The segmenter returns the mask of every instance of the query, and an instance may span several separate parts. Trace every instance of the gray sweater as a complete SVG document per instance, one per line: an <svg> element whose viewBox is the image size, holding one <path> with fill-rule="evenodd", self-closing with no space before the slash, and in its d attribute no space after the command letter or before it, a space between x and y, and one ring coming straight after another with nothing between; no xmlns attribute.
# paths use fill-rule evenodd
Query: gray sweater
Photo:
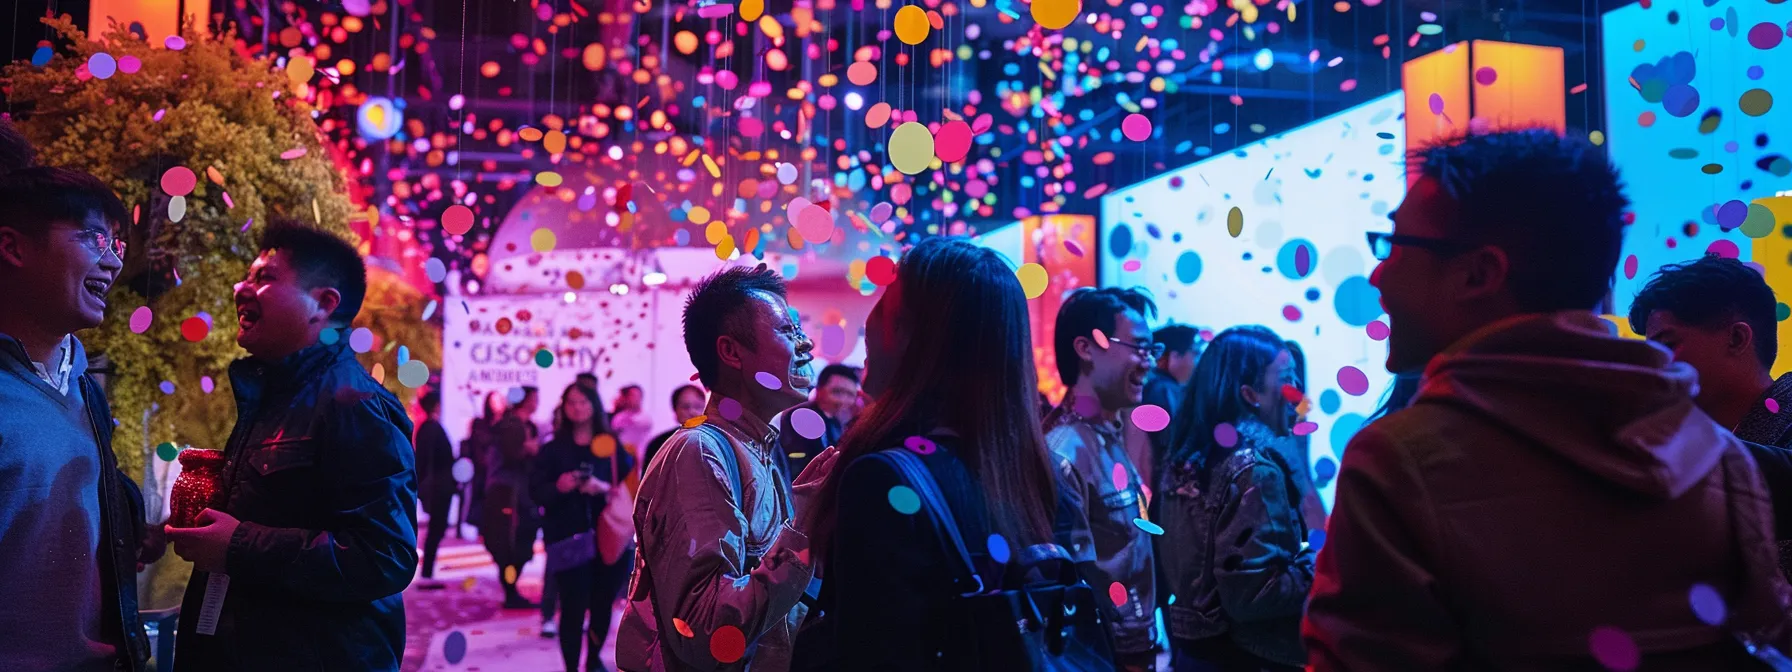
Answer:
<svg viewBox="0 0 1792 672"><path fill-rule="evenodd" d="M19 342L0 333L0 634L0 659L9 670L110 671L115 648L102 637L102 578L97 552L101 536L99 447L76 380L86 371L87 358L78 341L70 339L75 359L66 396L38 377Z"/></svg>

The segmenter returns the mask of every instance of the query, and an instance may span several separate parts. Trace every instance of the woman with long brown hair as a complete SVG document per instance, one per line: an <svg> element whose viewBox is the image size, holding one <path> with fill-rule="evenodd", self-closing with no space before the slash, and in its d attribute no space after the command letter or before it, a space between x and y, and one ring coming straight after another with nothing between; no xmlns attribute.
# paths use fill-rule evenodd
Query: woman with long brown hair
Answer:
<svg viewBox="0 0 1792 672"><path fill-rule="evenodd" d="M949 551L903 491L904 477L885 459L869 459L892 448L917 453L942 492L981 580L993 588L1019 570L1023 549L1051 542L1058 489L1040 427L1026 299L1012 268L996 253L958 238L929 238L906 253L894 283L888 286L867 321L867 375L863 387L874 399L840 441L838 463L805 513L805 527L824 577L821 601L834 632L833 669L936 669L954 662L937 658L941 645L937 614L957 596ZM813 652L799 650L799 660L814 660Z"/></svg>

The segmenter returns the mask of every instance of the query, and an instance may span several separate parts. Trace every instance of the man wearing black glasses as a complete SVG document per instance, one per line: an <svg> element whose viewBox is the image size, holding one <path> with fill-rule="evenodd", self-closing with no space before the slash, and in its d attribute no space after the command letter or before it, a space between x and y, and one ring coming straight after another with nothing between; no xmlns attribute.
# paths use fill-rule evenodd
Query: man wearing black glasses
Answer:
<svg viewBox="0 0 1792 672"><path fill-rule="evenodd" d="M105 316L106 296L121 269L124 250L113 231L129 221L125 207L103 182L76 171L41 167L16 170L0 178L0 332L0 574L6 581L0 612L0 659L8 669L97 671L145 669L149 647L137 610L136 573L141 564L158 560L165 544L144 529L142 496L134 483L117 469L111 442L113 421L102 388L87 375L88 359L74 332L99 326Z"/></svg>
<svg viewBox="0 0 1792 672"><path fill-rule="evenodd" d="M1133 521L1147 518L1143 479L1126 450L1120 415L1122 410L1140 405L1146 377L1165 347L1153 341L1146 320L1155 315L1155 303L1136 289L1084 288L1072 293L1060 307L1055 324L1054 348L1057 370L1070 392L1045 418L1046 441L1066 482L1080 493L1095 548L1071 548L1086 581L1104 596L1098 601L1113 635L1117 657L1125 670L1152 670L1158 637L1155 626L1155 576L1151 535Z"/></svg>
<svg viewBox="0 0 1792 672"><path fill-rule="evenodd" d="M1473 669L1744 669L1750 655L1738 639L1779 647L1788 644L1787 587L1778 574L1768 497L1742 444L1695 405L1696 373L1657 344L1619 338L1593 311L1606 295L1620 251L1627 205L1615 168L1591 144L1540 130L1479 135L1418 151L1411 160L1420 177L1394 218L1394 234L1369 237L1382 263L1372 277L1390 319L1388 370L1424 370L1424 384L1411 405L1362 429L1348 444L1303 630L1312 670Z"/></svg>

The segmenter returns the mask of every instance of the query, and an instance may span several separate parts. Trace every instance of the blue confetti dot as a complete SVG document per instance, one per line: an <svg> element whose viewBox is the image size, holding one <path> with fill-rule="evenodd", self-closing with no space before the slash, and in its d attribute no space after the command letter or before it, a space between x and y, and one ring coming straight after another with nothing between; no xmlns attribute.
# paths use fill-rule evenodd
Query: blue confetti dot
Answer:
<svg viewBox="0 0 1792 672"><path fill-rule="evenodd" d="M1133 237L1130 227L1123 224L1115 226L1110 236L1110 246L1111 254L1117 258L1122 258L1128 255L1131 250Z"/></svg>
<svg viewBox="0 0 1792 672"><path fill-rule="evenodd" d="M1311 302L1319 300L1321 293L1317 288L1309 288L1305 293L1305 299Z"/></svg>
<svg viewBox="0 0 1792 672"><path fill-rule="evenodd" d="M320 342L325 345L333 345L340 340L340 331L334 328L325 328L320 333Z"/></svg>
<svg viewBox="0 0 1792 672"><path fill-rule="evenodd" d="M1192 284L1198 280L1202 271L1202 262L1198 254L1190 250L1182 253L1176 261L1175 268L1177 279L1186 284Z"/></svg>
<svg viewBox="0 0 1792 672"><path fill-rule="evenodd" d="M891 488L888 494L888 499L893 508L900 513L907 515L913 514L920 509L920 501L918 495L911 489L906 486L899 485Z"/></svg>
<svg viewBox="0 0 1792 672"><path fill-rule="evenodd" d="M1336 390L1328 389L1321 393L1320 398L1320 407L1322 412L1329 415L1337 412L1341 404L1341 397Z"/></svg>
<svg viewBox="0 0 1792 672"><path fill-rule="evenodd" d="M1337 475L1338 469L1337 463L1328 457L1320 459L1315 465L1314 470L1317 481L1321 486ZM1337 448L1341 450L1341 446Z"/></svg>
<svg viewBox="0 0 1792 672"><path fill-rule="evenodd" d="M1760 80L1764 75L1764 69L1758 65L1750 67L1747 71L1748 78L1752 80Z"/></svg>
<svg viewBox="0 0 1792 672"><path fill-rule="evenodd" d="M1342 457L1349 441L1361 428L1366 419L1363 415L1349 413L1339 417L1333 424L1329 434L1333 452Z"/></svg>
<svg viewBox="0 0 1792 672"><path fill-rule="evenodd" d="M1010 548L1004 538L999 534L991 534L988 540L987 545L989 554L992 560L999 564L1006 564L1009 560L1011 556Z"/></svg>
<svg viewBox="0 0 1792 672"><path fill-rule="evenodd" d="M1317 552L1323 548L1327 538L1326 532L1322 529L1317 529L1310 532L1308 541L1310 548Z"/></svg>
<svg viewBox="0 0 1792 672"><path fill-rule="evenodd" d="M170 381L162 381L159 386L159 389L165 394L173 394L175 390L174 384Z"/></svg>
<svg viewBox="0 0 1792 672"><path fill-rule="evenodd" d="M687 231L683 229L679 229L677 233L672 234L672 241L682 246L691 244L691 232Z"/></svg>
<svg viewBox="0 0 1792 672"><path fill-rule="evenodd" d="M46 45L38 47L34 52L30 62L35 67L43 67L47 65L53 57L54 53L51 47Z"/></svg>
<svg viewBox="0 0 1792 672"><path fill-rule="evenodd" d="M1693 585L1689 595L1689 601L1696 618L1709 625L1716 626L1724 622L1727 616L1727 610L1725 602L1721 595L1711 586L1702 583Z"/></svg>
<svg viewBox="0 0 1792 672"><path fill-rule="evenodd" d="M1161 536L1165 531L1159 526L1142 518L1136 518L1133 522L1135 526L1151 535Z"/></svg>
<svg viewBox="0 0 1792 672"><path fill-rule="evenodd" d="M1334 292L1334 306L1341 320L1354 327L1364 327L1384 313L1380 304L1380 293L1365 276L1353 276L1343 281Z"/></svg>
<svg viewBox="0 0 1792 672"><path fill-rule="evenodd" d="M467 652L468 644L466 636L461 631L454 631L449 634L444 642L443 654L445 661L452 665L458 664L464 659Z"/></svg>

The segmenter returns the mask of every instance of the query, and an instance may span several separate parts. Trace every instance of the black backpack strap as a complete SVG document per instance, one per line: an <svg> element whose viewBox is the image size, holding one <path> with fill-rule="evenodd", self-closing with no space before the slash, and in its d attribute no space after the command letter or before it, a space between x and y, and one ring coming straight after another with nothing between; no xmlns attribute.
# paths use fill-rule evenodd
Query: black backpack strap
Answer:
<svg viewBox="0 0 1792 672"><path fill-rule="evenodd" d="M903 477L918 496L947 551L949 565L963 595L979 594L985 591L986 585L976 571L970 553L965 545L950 507L945 500L934 477L917 456L905 449L889 449L873 455L889 462Z"/></svg>

